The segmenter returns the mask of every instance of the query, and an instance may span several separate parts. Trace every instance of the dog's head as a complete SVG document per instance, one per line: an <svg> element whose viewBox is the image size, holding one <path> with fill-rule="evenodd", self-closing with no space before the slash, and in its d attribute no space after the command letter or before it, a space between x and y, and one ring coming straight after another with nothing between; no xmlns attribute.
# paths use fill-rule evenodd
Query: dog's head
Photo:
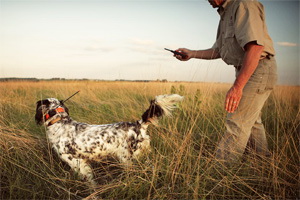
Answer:
<svg viewBox="0 0 300 200"><path fill-rule="evenodd" d="M60 101L54 98L49 98L47 99L41 100L36 103L37 104L36 109L35 120L38 125L42 125L44 123L48 124L50 121L54 119L59 117L62 118L68 117L69 113L68 108L64 105L63 101Z"/></svg>

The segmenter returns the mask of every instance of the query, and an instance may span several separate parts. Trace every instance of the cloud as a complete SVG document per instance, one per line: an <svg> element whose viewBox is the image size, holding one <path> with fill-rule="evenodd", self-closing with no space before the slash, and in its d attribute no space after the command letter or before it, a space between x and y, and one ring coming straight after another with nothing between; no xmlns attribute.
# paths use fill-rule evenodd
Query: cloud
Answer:
<svg viewBox="0 0 300 200"><path fill-rule="evenodd" d="M154 45L154 41L152 40L148 40L136 38L132 38L134 39L131 39L131 43L136 45L145 46L149 46Z"/></svg>
<svg viewBox="0 0 300 200"><path fill-rule="evenodd" d="M279 46L292 47L298 46L298 44L297 43L283 42L277 42L277 43Z"/></svg>
<svg viewBox="0 0 300 200"><path fill-rule="evenodd" d="M89 51L95 51L110 52L112 51L116 48L105 46L101 46L93 45L89 45L91 46L86 46L84 49L84 50Z"/></svg>
<svg viewBox="0 0 300 200"><path fill-rule="evenodd" d="M143 39L137 38L132 38L128 40L127 41L127 47L125 48L132 50L130 51L146 54L153 54L153 48L154 50L156 45L155 42L152 40Z"/></svg>
<svg viewBox="0 0 300 200"><path fill-rule="evenodd" d="M113 44L106 41L102 39L97 38L93 38L84 42L83 46L82 47L85 51L94 52L110 52L115 50L116 48Z"/></svg>

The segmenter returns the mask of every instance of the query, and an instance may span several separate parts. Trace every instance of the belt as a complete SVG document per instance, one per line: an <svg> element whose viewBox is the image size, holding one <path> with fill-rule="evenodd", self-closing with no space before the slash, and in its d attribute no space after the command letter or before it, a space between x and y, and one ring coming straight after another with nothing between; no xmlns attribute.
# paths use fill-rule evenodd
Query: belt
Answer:
<svg viewBox="0 0 300 200"><path fill-rule="evenodd" d="M262 57L262 58L259 59L261 60L266 59L270 60L273 56L274 58L274 55L268 54L267 55Z"/></svg>
<svg viewBox="0 0 300 200"><path fill-rule="evenodd" d="M266 59L270 60L273 56L274 58L274 55L268 54L265 56L260 58L260 61ZM238 66L233 66L238 70L240 70L242 67L242 65Z"/></svg>

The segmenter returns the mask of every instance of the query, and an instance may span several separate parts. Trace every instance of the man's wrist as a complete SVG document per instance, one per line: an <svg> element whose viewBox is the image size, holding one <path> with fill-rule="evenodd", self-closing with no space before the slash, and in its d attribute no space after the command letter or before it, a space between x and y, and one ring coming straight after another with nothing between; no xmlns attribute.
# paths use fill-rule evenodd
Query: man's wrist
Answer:
<svg viewBox="0 0 300 200"><path fill-rule="evenodd" d="M190 50L190 53L189 51L190 58L197 58L197 51L195 50Z"/></svg>
<svg viewBox="0 0 300 200"><path fill-rule="evenodd" d="M238 90L243 90L243 89L245 85L246 84L243 84L236 80L233 85L234 88Z"/></svg>

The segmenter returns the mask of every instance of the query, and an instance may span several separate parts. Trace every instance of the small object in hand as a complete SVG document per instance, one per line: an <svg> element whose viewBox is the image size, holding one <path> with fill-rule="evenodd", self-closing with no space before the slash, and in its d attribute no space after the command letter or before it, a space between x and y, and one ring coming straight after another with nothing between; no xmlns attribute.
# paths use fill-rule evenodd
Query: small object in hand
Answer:
<svg viewBox="0 0 300 200"><path fill-rule="evenodd" d="M183 53L176 51L166 48L164 48L164 49L173 53L175 54L173 55L179 55L183 57L181 58L186 58L187 55Z"/></svg>

